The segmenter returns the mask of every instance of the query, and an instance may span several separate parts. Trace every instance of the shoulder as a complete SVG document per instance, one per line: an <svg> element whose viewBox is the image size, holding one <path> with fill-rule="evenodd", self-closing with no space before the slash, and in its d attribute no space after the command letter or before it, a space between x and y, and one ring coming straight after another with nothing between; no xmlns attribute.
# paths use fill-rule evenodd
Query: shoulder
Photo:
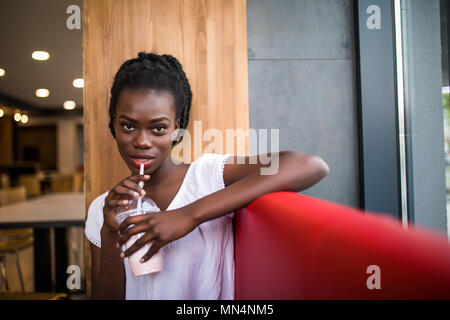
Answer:
<svg viewBox="0 0 450 320"><path fill-rule="evenodd" d="M195 161L193 162L200 166L207 167L210 169L217 169L217 167L222 170L225 164L227 159L232 156L234 155L230 154L221 154L209 153L205 153Z"/></svg>
<svg viewBox="0 0 450 320"><path fill-rule="evenodd" d="M103 206L104 208L105 199L107 196L109 191L107 191L94 199L89 206L88 211L87 219L86 222L86 226L94 226L97 228L102 226L103 224Z"/></svg>
<svg viewBox="0 0 450 320"><path fill-rule="evenodd" d="M103 208L106 197L109 191L108 191L95 198L91 203L88 210L88 213L85 225L85 234L89 241L98 247L101 247L101 240L100 231L103 225Z"/></svg>
<svg viewBox="0 0 450 320"><path fill-rule="evenodd" d="M224 159L230 157L228 156L232 156L232 154L225 154L207 153L203 153L195 162L206 162L213 163L222 161Z"/></svg>
<svg viewBox="0 0 450 320"><path fill-rule="evenodd" d="M194 167L195 174L196 178L204 184L208 184L214 189L220 189L224 188L223 175L224 166L226 161L233 154L225 154L205 153L196 160L190 165Z"/></svg>
<svg viewBox="0 0 450 320"><path fill-rule="evenodd" d="M213 167L218 166L223 168L224 165L228 158L233 156L232 154L228 153L224 154L216 153L205 153L194 162L194 163L197 162L205 166L209 166Z"/></svg>
<svg viewBox="0 0 450 320"><path fill-rule="evenodd" d="M100 195L94 199L91 203L89 207L88 214L91 212L95 211L97 209L103 209L104 203L107 196L109 192L109 189L108 191Z"/></svg>

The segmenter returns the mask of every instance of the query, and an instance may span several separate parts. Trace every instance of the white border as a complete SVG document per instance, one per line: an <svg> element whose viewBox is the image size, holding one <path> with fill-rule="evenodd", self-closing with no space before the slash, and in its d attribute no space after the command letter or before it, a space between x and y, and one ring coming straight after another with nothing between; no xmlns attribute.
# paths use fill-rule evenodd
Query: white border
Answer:
<svg viewBox="0 0 450 320"><path fill-rule="evenodd" d="M401 210L403 228L408 229L408 198L407 194L406 167L405 119L404 87L403 60L402 22L401 15L401 0L394 0L394 16L395 38L396 59L397 93L397 108L398 112L399 138L400 173L401 201Z"/></svg>

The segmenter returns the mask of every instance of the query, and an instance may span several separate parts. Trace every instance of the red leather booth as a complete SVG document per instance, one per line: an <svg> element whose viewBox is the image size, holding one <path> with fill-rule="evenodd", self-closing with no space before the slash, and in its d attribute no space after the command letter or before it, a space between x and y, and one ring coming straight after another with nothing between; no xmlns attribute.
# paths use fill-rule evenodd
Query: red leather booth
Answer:
<svg viewBox="0 0 450 320"><path fill-rule="evenodd" d="M450 299L450 245L445 234L424 228L411 226L406 230L402 227L401 223L390 216L371 213L292 192L278 192L265 195L235 213L234 222L235 244L235 268L236 300L251 299Z"/></svg>

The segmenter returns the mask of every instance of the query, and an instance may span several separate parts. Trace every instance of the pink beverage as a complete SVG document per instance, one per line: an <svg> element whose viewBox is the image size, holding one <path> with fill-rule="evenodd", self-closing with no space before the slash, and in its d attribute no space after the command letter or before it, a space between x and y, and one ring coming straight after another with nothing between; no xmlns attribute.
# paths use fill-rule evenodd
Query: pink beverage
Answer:
<svg viewBox="0 0 450 320"><path fill-rule="evenodd" d="M140 262L140 260L149 250L153 241L144 246L129 257L130 268L134 277L139 276L155 272L158 272L162 270L162 255L159 249L150 259L143 263ZM125 248L128 249L141 235L137 235L130 238L130 240L126 243Z"/></svg>
<svg viewBox="0 0 450 320"><path fill-rule="evenodd" d="M160 249L150 259L143 263L139 261L149 250L153 242L153 241L146 244L128 258L131 271L134 277L152 273L162 271L162 254ZM131 200L128 205L123 207L123 211L119 211L116 216L116 220L120 225L127 217L145 214L149 214L160 211L156 204L151 199L142 197L135 200ZM144 232L131 237L125 245L125 250L129 248L135 241L144 235Z"/></svg>

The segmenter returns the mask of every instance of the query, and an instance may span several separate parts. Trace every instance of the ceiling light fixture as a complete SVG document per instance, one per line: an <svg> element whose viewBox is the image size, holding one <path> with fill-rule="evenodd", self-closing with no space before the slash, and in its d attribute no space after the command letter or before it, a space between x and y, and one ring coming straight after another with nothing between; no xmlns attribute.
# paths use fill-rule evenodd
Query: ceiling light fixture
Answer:
<svg viewBox="0 0 450 320"><path fill-rule="evenodd" d="M3 109L0 109L0 118L4 116L4 112Z"/></svg>
<svg viewBox="0 0 450 320"><path fill-rule="evenodd" d="M83 88L84 86L84 80L82 78L78 78L73 81L73 86L77 88Z"/></svg>
<svg viewBox="0 0 450 320"><path fill-rule="evenodd" d="M14 116L14 120L18 122L19 121L21 120L21 116L22 116L20 112L19 111L15 111Z"/></svg>
<svg viewBox="0 0 450 320"><path fill-rule="evenodd" d="M6 73L6 71L2 68L0 68L0 77L5 75Z"/></svg>
<svg viewBox="0 0 450 320"><path fill-rule="evenodd" d="M63 105L64 109L68 110L72 110L76 107L76 103L73 101L65 101Z"/></svg>
<svg viewBox="0 0 450 320"><path fill-rule="evenodd" d="M34 51L32 54L32 58L39 61L44 61L49 59L49 53L45 51Z"/></svg>
<svg viewBox="0 0 450 320"><path fill-rule="evenodd" d="M49 90L47 89L37 89L36 92L36 96L38 97L45 98L43 97L48 97L49 95Z"/></svg>
<svg viewBox="0 0 450 320"><path fill-rule="evenodd" d="M26 123L27 123L29 119L27 115L22 115L20 121L25 124Z"/></svg>

